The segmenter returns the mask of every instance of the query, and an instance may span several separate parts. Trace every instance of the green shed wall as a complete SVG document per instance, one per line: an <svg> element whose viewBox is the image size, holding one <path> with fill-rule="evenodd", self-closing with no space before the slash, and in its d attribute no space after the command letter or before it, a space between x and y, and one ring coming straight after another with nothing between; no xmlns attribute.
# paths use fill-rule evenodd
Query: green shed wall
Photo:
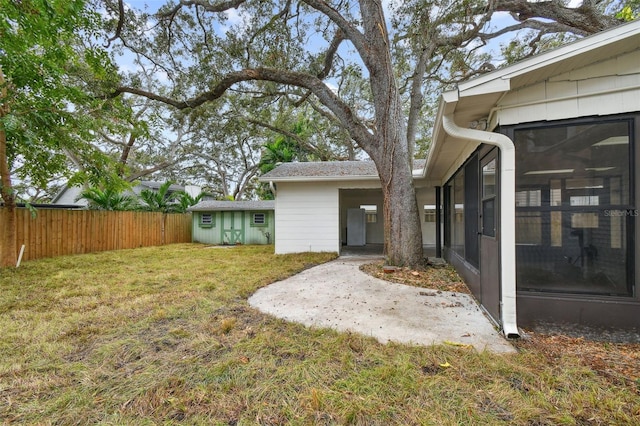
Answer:
<svg viewBox="0 0 640 426"><path fill-rule="evenodd" d="M241 224L242 233L240 241L244 244L274 244L275 216L273 211L202 211L200 212L193 212L192 218L192 238L193 242L209 244L222 244L229 243L229 240L224 238L225 227L228 227L233 219L234 224L234 229L238 230L238 224ZM266 218L266 226L251 225L252 213L264 213ZM205 226L201 225L201 218L203 214L211 214L213 218L213 225L209 225ZM271 235L268 241L265 235L267 232Z"/></svg>

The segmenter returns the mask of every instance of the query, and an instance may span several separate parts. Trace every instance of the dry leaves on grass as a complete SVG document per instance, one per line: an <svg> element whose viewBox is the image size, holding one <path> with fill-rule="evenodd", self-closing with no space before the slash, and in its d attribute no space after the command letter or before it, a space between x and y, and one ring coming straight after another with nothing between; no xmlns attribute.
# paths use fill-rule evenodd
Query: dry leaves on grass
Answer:
<svg viewBox="0 0 640 426"><path fill-rule="evenodd" d="M532 350L542 353L552 362L564 356L574 356L595 372L608 378L616 383L626 382L636 384L640 393L640 343L612 343L592 340L582 337L576 338L561 334L546 334L527 331L526 338L517 341L516 346L522 350ZM468 287L460 278L453 268L448 265L442 266L430 266L423 270L412 270L408 268L396 268L393 273L385 273L383 269L384 261L365 264L359 268L364 272L375 277L392 282L425 288L470 294Z"/></svg>
<svg viewBox="0 0 640 426"><path fill-rule="evenodd" d="M518 341L516 347L525 350L534 350L545 355L550 362L565 356L574 356L595 372L608 378L615 382L636 383L640 392L640 343L613 343L589 340L582 337L571 337L564 335L548 335L527 331L527 337Z"/></svg>
<svg viewBox="0 0 640 426"><path fill-rule="evenodd" d="M460 278L453 268L448 265L427 266L424 270L413 270L409 268L395 268L394 272L390 273L385 273L383 269L384 261L377 261L379 262L364 264L359 268L364 272L377 278L397 283L418 287L469 294L471 293L466 285Z"/></svg>

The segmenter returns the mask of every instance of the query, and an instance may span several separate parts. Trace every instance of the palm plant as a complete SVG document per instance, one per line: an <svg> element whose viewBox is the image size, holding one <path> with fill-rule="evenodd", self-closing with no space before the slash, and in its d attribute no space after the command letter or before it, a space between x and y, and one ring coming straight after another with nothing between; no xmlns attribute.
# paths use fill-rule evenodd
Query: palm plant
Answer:
<svg viewBox="0 0 640 426"><path fill-rule="evenodd" d="M159 187L157 191L146 189L142 190L139 197L142 202L141 209L145 211L152 211L166 213L180 212L181 207L177 200L179 193L177 192L170 192L170 188L173 183L172 181L167 181Z"/></svg>
<svg viewBox="0 0 640 426"><path fill-rule="evenodd" d="M91 187L82 191L77 199L86 199L89 203L89 209L114 211L135 210L138 206L137 201L132 196L126 195L112 187L107 187L104 190L96 187Z"/></svg>
<svg viewBox="0 0 640 426"><path fill-rule="evenodd" d="M179 212L183 213L187 211L188 208L196 204L203 198L204 194L202 192L195 197L194 197L186 192L181 191L177 193L178 197L177 199L178 203Z"/></svg>

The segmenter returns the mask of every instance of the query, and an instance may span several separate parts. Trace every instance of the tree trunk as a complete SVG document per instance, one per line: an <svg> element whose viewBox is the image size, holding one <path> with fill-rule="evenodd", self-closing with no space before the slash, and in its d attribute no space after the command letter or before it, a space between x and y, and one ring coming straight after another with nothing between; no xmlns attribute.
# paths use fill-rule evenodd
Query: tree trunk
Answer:
<svg viewBox="0 0 640 426"><path fill-rule="evenodd" d="M6 214L2 223L2 243L0 243L2 250L0 261L0 267L14 266L17 261L16 244L16 207L10 175L7 152L7 141L5 129L0 119L0 195L4 203L4 207ZM9 112L9 108L4 75L0 67L0 118L5 117Z"/></svg>
<svg viewBox="0 0 640 426"><path fill-rule="evenodd" d="M384 234L386 260L388 264L398 266L419 267L424 265L420 216L418 209L412 171L411 152L408 147L402 111L398 96L397 101L389 101L384 123L378 125L379 133L378 140L376 144L379 149L374 149L369 153L377 168L381 184L383 200Z"/></svg>
<svg viewBox="0 0 640 426"><path fill-rule="evenodd" d="M421 226L412 174L412 149L409 148L405 116L395 78L391 55L388 47L389 41L382 6L379 2L361 0L360 5L363 18L364 37L369 50L362 55L369 73L375 111L375 133L369 141L364 141L363 147L375 163L381 180L383 199L385 253L388 264L399 266L421 267L424 263Z"/></svg>
<svg viewBox="0 0 640 426"><path fill-rule="evenodd" d="M386 262L390 265L416 267L422 266L424 262L420 219L413 182L412 171L406 159L402 160L391 158L378 168L382 185L383 201L384 233Z"/></svg>

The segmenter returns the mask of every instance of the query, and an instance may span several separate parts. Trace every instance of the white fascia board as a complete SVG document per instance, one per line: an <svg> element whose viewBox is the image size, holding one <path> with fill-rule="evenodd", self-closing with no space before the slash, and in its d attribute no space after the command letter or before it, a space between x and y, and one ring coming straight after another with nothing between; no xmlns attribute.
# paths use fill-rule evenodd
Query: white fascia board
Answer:
<svg viewBox="0 0 640 426"><path fill-rule="evenodd" d="M575 56L607 45L624 38L640 34L640 19L630 23L621 25L610 30L601 32L581 39L547 52L542 53L530 58L509 66L503 69L494 71L469 81L459 84L459 91L471 94L479 90L479 92L473 94L486 93L491 92L490 87L496 81L502 80L507 81L512 78L557 62L568 60ZM481 86L485 86L488 91L483 93Z"/></svg>
<svg viewBox="0 0 640 426"><path fill-rule="evenodd" d="M425 166L423 170L422 177L426 177L428 169L434 160L434 156L436 155L439 148L446 136L442 127L443 117L453 113L459 98L458 90L451 90L441 94L439 101L439 105L437 110L433 128L431 145L427 155Z"/></svg>
<svg viewBox="0 0 640 426"><path fill-rule="evenodd" d="M379 181L379 175L345 175L343 176L297 176L287 177L259 178L259 182L275 182L273 183L282 182L326 182L349 181L370 181L372 180Z"/></svg>
<svg viewBox="0 0 640 426"><path fill-rule="evenodd" d="M459 96L462 97L467 97L486 94L490 93L505 92L509 91L511 88L511 83L510 78L502 77L500 78L492 79L480 85L473 85L469 87L464 88L462 83L460 86L459 91L460 91Z"/></svg>

